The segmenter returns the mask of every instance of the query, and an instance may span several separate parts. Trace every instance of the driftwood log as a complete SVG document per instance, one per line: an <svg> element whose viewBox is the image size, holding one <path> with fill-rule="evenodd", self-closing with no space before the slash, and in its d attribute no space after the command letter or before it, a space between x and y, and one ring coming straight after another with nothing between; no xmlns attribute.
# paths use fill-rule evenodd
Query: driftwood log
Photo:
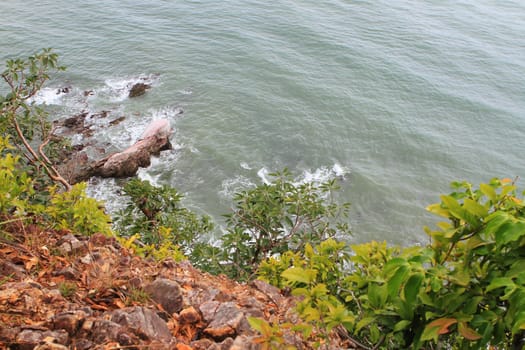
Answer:
<svg viewBox="0 0 525 350"><path fill-rule="evenodd" d="M121 152L114 153L98 161L90 161L85 153L81 152L76 154L67 162L62 165L59 170L68 180L72 184L84 181L94 176L120 178L134 176L140 167L146 167L151 165L151 155L157 155L162 151L172 148L169 139L172 132L168 119L160 119L152 122L146 129L138 141L127 149Z"/></svg>

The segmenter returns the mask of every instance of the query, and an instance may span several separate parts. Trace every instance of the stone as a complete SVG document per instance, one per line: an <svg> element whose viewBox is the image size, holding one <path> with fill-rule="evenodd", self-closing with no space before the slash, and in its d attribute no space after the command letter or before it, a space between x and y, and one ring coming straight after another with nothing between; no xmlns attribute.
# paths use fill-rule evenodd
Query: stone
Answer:
<svg viewBox="0 0 525 350"><path fill-rule="evenodd" d="M255 280L250 284L254 287L269 297L275 304L280 305L283 300L284 297L282 295L280 290L276 287L269 284L268 283L261 280Z"/></svg>
<svg viewBox="0 0 525 350"><path fill-rule="evenodd" d="M209 339L203 338L205 339L201 339L191 342L191 347L195 350L222 350L221 346Z"/></svg>
<svg viewBox="0 0 525 350"><path fill-rule="evenodd" d="M90 332L92 336L92 340L97 344L101 344L106 342L115 341L120 333L125 331L123 327L119 324L115 322L109 320L101 319L87 320L82 327L82 329Z"/></svg>
<svg viewBox="0 0 525 350"><path fill-rule="evenodd" d="M231 302L227 302L220 305L217 310L214 317L208 326L203 331L204 334L216 340L222 340L228 337L235 336L243 328L243 324L246 320L243 312L239 309L235 303Z"/></svg>
<svg viewBox="0 0 525 350"><path fill-rule="evenodd" d="M25 270L23 265L18 265L12 262L8 261L0 261L0 276L10 276L10 275L18 279L22 279L25 275Z"/></svg>
<svg viewBox="0 0 525 350"><path fill-rule="evenodd" d="M237 337L229 349L230 350L257 350L262 348L259 344L254 343L253 338L254 337L250 337L243 335Z"/></svg>
<svg viewBox="0 0 525 350"><path fill-rule="evenodd" d="M203 316L203 319L207 322L211 322L211 321L214 317L219 307L220 303L216 301L210 301L202 303L199 307L199 309Z"/></svg>
<svg viewBox="0 0 525 350"><path fill-rule="evenodd" d="M59 245L58 249L61 254L66 255L76 253L87 249L87 242L78 240L75 236L71 234L66 234L68 235L63 236L61 240L61 244Z"/></svg>
<svg viewBox="0 0 525 350"><path fill-rule="evenodd" d="M142 83L137 83L133 85L130 90L129 95L130 98L137 97L142 95L145 94L146 90L152 87L150 85Z"/></svg>
<svg viewBox="0 0 525 350"><path fill-rule="evenodd" d="M166 322L159 317L154 311L143 307L132 307L119 310L116 310L111 313L111 321L128 328L140 337L145 337L151 340L157 339L164 341L170 341L172 337L171 333L168 328Z"/></svg>
<svg viewBox="0 0 525 350"><path fill-rule="evenodd" d="M83 323L87 316L85 312L81 310L66 312L55 315L52 320L53 328L56 330L61 329L66 331L71 336L75 334L79 329L82 323Z"/></svg>
<svg viewBox="0 0 525 350"><path fill-rule="evenodd" d="M71 348L73 349L80 350L84 350L93 349L95 346L93 342L87 339L79 339L71 344Z"/></svg>
<svg viewBox="0 0 525 350"><path fill-rule="evenodd" d="M201 321L201 316L193 306L183 309L179 314L179 321L182 323L189 324L193 324L197 323Z"/></svg>
<svg viewBox="0 0 525 350"><path fill-rule="evenodd" d="M33 350L69 350L69 347L59 344L51 342L46 342L42 344L36 346Z"/></svg>
<svg viewBox="0 0 525 350"><path fill-rule="evenodd" d="M222 341L219 345L220 346L220 350L229 350L232 346L234 342L234 339L230 338L226 338L226 339Z"/></svg>
<svg viewBox="0 0 525 350"><path fill-rule="evenodd" d="M53 276L63 276L67 279L74 279L77 277L78 273L75 269L70 266L69 266L62 269L53 272Z"/></svg>
<svg viewBox="0 0 525 350"><path fill-rule="evenodd" d="M178 312L182 309L183 303L183 299L180 286L177 282L170 280L162 278L157 278L154 282L150 284L145 287L145 291L150 295L152 299L161 305L165 311L171 314Z"/></svg>
<svg viewBox="0 0 525 350"><path fill-rule="evenodd" d="M31 350L44 341L49 342L65 345L68 343L69 337L66 331L62 330L54 331L47 331L32 329L24 329L17 335L15 340L17 347L15 348L22 350Z"/></svg>

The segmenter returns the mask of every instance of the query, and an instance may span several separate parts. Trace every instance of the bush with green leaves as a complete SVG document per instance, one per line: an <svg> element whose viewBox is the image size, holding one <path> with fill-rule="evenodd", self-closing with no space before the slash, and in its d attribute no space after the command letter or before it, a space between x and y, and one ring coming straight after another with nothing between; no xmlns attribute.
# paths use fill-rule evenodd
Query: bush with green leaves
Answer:
<svg viewBox="0 0 525 350"><path fill-rule="evenodd" d="M295 183L291 173L285 168L283 172L269 174L273 178L270 183L237 193L234 198L235 206L231 214L226 215L228 231L222 238L222 265L226 273L234 278L245 279L252 278L260 263L271 256L278 256L288 251L299 251L303 249L306 243L315 244L337 236L348 236L350 232L346 219L348 215L349 203L339 204L334 200L334 192L339 188L335 179L320 184L310 183Z"/></svg>
<svg viewBox="0 0 525 350"><path fill-rule="evenodd" d="M115 228L120 237L130 237L131 241L122 241L144 255L149 255L159 259L170 257L180 260L187 254L190 260L198 266L202 256L196 253L204 243L200 242L200 237L211 234L213 225L208 216L199 216L181 205L182 195L169 186L155 186L146 181L135 178L127 182L123 188L124 192L129 198L126 208L118 213L115 220Z"/></svg>
<svg viewBox="0 0 525 350"><path fill-rule="evenodd" d="M25 214L28 199L34 194L33 184L32 180L26 173L19 171L20 165L20 156L12 152L14 148L10 143L8 136L4 137L0 136L0 213L3 217L10 215L20 216Z"/></svg>
<svg viewBox="0 0 525 350"><path fill-rule="evenodd" d="M429 246L388 247L386 243L372 242L351 246L350 255L342 243L327 241L314 247L307 245L301 253L287 253L262 263L259 271L260 277L280 287L290 287L292 294L302 297L296 307L296 311L304 322L312 328L301 328L303 338L326 339L333 328L344 329L349 339L360 349L478 349L490 347L494 349L522 349L525 325L525 206L511 180L494 180L475 189L466 182L454 183L454 192L441 198L441 202L428 207L429 211L447 218L446 222L439 223L437 230L425 229L431 238ZM256 328L265 330L267 348L277 348L276 333L277 326L251 321ZM321 348L327 342L317 341L317 345ZM285 324L286 329L299 332Z"/></svg>
<svg viewBox="0 0 525 350"><path fill-rule="evenodd" d="M50 72L66 69L58 64L58 55L50 49L44 49L26 59L11 59L6 61L6 68L0 75L7 86L8 93L4 96L0 95L0 132L4 135L9 135L17 153L22 156L34 180L44 182L43 188L51 181L69 189L70 185L55 168L54 160L49 158L47 150L52 151L49 153L57 154L56 149L61 141L57 141L45 110L35 104L33 99L48 80ZM43 181L46 175L49 181Z"/></svg>
<svg viewBox="0 0 525 350"><path fill-rule="evenodd" d="M57 155L57 147L64 145L62 140L56 138L45 110L34 103L33 99L49 78L49 72L60 71L65 68L58 65L58 55L50 49L45 49L25 59L14 59L6 61L6 69L0 74L7 87L8 94L0 97L0 130L2 134L0 141L0 212L5 222L35 219L41 225L58 229L67 229L79 234L89 235L98 232L110 234L109 218L104 212L99 203L85 195L85 183L72 186L56 171L54 160L49 157L47 152Z"/></svg>

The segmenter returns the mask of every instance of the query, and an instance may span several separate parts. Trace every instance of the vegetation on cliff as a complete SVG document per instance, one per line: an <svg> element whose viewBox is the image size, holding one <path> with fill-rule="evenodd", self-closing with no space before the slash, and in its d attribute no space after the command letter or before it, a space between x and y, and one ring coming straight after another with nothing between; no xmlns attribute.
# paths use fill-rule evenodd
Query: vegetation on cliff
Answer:
<svg viewBox="0 0 525 350"><path fill-rule="evenodd" d="M495 349L522 349L525 326L525 204L513 181L508 179L494 179L476 188L467 182L452 183L453 193L441 196L441 202L426 208L432 213L445 218L435 229L425 228L430 240L426 246L392 247L381 241L349 246L343 239L350 234L347 222L348 204L339 204L332 199L337 187L336 181L321 184L296 184L288 170L273 174L273 182L235 194L235 207L227 217L227 231L218 244L212 245L206 240L212 228L210 220L193 213L180 205L181 196L170 187L156 187L136 179L130 180L124 189L130 204L115 220L114 230L99 203L85 195L83 184L70 187L54 169L53 157L46 156L45 150L52 139L43 112L27 102L46 79L48 69L56 66L56 57L48 50L27 60L9 61L3 77L12 91L0 99L1 132L0 145L0 232L2 242L24 241L26 227L36 227L87 236L100 233L117 239L121 248L147 258L180 262L188 258L194 266L215 274L223 274L242 281L264 280L294 300L292 313L244 315L259 335L250 339L255 346L264 349L346 348L365 349L475 349L491 347ZM37 134L30 125L43 125ZM3 276L3 283L10 280L11 276Z"/></svg>

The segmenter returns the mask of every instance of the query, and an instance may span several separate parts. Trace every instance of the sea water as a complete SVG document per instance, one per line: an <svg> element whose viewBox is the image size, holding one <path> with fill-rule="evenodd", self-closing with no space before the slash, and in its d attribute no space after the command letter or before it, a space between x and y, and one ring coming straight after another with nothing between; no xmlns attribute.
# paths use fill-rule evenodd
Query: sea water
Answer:
<svg viewBox="0 0 525 350"><path fill-rule="evenodd" d="M150 120L167 117L174 128L173 149L153 160L152 166L139 172L139 176L155 183L172 185L185 195L184 204L198 212L210 215L222 226L221 214L229 213L233 193L270 180L269 173L288 167L299 181L320 181L337 178L342 188L337 199L352 202L350 223L355 234L348 239L355 242L373 239L405 244L426 242L422 227L435 221L423 208L439 200L439 194L447 192L449 181L467 180L476 184L494 177L525 176L523 153L525 127L525 3L521 1L466 0L462 1L355 1L345 0L249 1L88 0L78 1L11 0L0 2L0 60L28 56L43 47L53 47L68 70L54 76L34 102L48 104L53 119L85 111L110 111L108 120L93 120L98 141L109 151L121 150L136 141ZM89 193L107 201L107 207L115 211L119 205L119 181L92 179ZM133 83L141 81L153 85L145 95L131 100L126 96ZM127 117L120 125L109 127L109 121L120 116ZM57 94L57 88L68 86L69 94Z"/></svg>

